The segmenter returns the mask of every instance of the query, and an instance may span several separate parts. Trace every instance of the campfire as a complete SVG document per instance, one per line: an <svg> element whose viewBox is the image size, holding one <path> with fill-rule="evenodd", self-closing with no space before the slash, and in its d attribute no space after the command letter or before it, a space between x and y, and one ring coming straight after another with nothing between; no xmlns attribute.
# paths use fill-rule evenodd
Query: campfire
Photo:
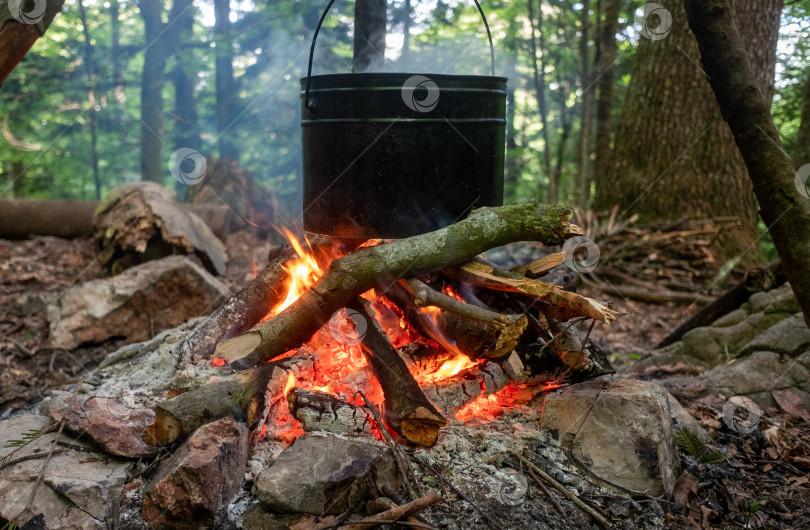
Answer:
<svg viewBox="0 0 810 530"><path fill-rule="evenodd" d="M581 232L567 221L569 212L561 207L529 205L477 209L466 219L443 229L402 240L343 240L318 236L300 240L287 231L291 249L277 256L247 288L236 294L177 348L178 362L209 363L221 371L206 384L160 403L144 438L153 445L167 445L183 439L199 426L225 416L244 415L256 440L271 439L289 443L305 432L316 431L382 437L389 434L407 443L428 447L435 444L441 430L451 419L468 422L492 420L509 408L526 404L536 395L569 383L613 372L608 360L576 327L598 322L608 324L616 315L612 308L545 280L550 271L566 262L564 253L555 253L506 271L479 257L484 250L528 238L556 245Z"/></svg>

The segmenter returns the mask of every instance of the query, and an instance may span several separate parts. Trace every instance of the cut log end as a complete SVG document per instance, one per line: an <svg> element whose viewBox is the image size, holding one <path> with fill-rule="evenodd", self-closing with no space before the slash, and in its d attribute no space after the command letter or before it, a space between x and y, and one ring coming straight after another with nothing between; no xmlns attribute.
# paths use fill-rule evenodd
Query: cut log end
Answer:
<svg viewBox="0 0 810 530"><path fill-rule="evenodd" d="M217 358L226 360L232 365L237 361L246 357L258 347L261 342L261 334L257 331L250 331L245 333L221 342L217 344L214 355Z"/></svg>
<svg viewBox="0 0 810 530"><path fill-rule="evenodd" d="M420 407L407 417L402 419L399 426L403 437L410 442L416 444L426 447L432 447L436 443L440 429L447 424L447 420L424 407Z"/></svg>
<svg viewBox="0 0 810 530"><path fill-rule="evenodd" d="M180 436L183 431L182 421L166 411L159 408L155 411L155 421L147 427L142 434L143 441L152 446L166 446L175 442Z"/></svg>

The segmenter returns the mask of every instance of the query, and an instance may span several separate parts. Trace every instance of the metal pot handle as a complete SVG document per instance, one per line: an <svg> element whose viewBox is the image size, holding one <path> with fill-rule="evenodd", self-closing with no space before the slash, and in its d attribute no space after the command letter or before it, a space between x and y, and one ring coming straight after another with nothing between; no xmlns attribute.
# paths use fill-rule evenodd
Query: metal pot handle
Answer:
<svg viewBox="0 0 810 530"><path fill-rule="evenodd" d="M325 18L335 1L336 0L330 0L327 6L321 16L314 33L309 56L305 94L306 105L309 110L315 112L317 109L317 104L309 98L311 75L314 53L317 37ZM494 46L490 30L484 13L478 0L473 0L482 18L487 34L490 46L491 64L491 75L495 76L494 59Z"/></svg>

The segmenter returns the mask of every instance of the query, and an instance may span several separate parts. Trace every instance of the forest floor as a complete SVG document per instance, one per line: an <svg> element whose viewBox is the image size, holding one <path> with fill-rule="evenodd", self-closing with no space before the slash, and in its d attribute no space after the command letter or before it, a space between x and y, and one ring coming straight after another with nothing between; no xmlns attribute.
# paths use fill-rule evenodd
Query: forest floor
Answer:
<svg viewBox="0 0 810 530"><path fill-rule="evenodd" d="M58 292L70 286L105 276L94 260L97 252L91 239L66 240L48 236L21 241L0 240L0 419L6 418L14 411L37 402L47 390L75 381L83 373L94 368L105 356L123 345L120 339L70 350L52 348L48 341L48 327L42 295ZM681 455L682 468L690 477L678 483L674 500L654 500L664 511L664 519L674 528L693 526L708 528L810 528L808 474L786 461L778 450L778 442L759 430L744 438L721 424L723 398L682 404L710 432L709 448L728 455L722 462L707 465L686 454ZM608 328L597 326L590 335L607 353L620 375L638 359L652 354L654 347L696 309L683 304L649 304L600 295L584 288L585 294L613 300L618 310L625 314ZM229 238L228 249L231 260L224 284L239 289L265 262L271 244L241 232ZM765 409L761 421L763 425L783 425L784 436L799 440L810 440L810 421L787 418L781 410ZM630 510L627 517L639 517Z"/></svg>

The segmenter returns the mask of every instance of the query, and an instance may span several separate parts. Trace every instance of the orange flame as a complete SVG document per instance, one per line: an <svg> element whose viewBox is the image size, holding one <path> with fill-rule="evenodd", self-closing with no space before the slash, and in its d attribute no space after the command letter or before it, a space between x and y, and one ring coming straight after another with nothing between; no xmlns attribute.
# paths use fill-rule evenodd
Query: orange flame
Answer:
<svg viewBox="0 0 810 530"><path fill-rule="evenodd" d="M463 370L476 366L479 363L471 360L466 356L460 353L451 359L446 361L434 372L423 376L422 380L432 383L436 383L454 376Z"/></svg>
<svg viewBox="0 0 810 530"><path fill-rule="evenodd" d="M220 367L224 366L227 361L224 359L216 358L212 358L211 361L212 366L216 367Z"/></svg>
<svg viewBox="0 0 810 530"><path fill-rule="evenodd" d="M271 311L268 318L276 315L291 305L305 292L312 286L323 273L320 269L312 253L305 250L300 243L294 234L284 228L284 234L298 255L298 259L293 260L282 266L282 269L286 271L289 275L287 288L287 294L282 302L278 303Z"/></svg>
<svg viewBox="0 0 810 530"><path fill-rule="evenodd" d="M288 377L288 379L284 389L283 394L286 396L291 389L295 387L296 382L296 378L292 372L289 372Z"/></svg>

